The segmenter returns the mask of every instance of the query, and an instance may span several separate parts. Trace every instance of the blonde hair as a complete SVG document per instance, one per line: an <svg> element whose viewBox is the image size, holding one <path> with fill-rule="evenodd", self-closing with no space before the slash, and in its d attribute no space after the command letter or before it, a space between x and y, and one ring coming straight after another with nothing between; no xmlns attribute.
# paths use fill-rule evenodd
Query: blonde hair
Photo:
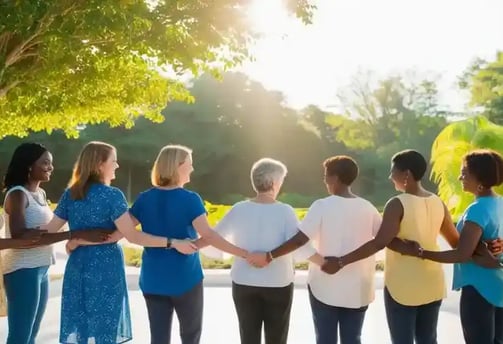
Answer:
<svg viewBox="0 0 503 344"><path fill-rule="evenodd" d="M107 143L96 141L91 141L84 146L79 155L73 169L72 177L68 185L72 199L77 200L84 199L91 183L102 183L99 169L101 164L107 161L113 151L115 151L115 147Z"/></svg>
<svg viewBox="0 0 503 344"><path fill-rule="evenodd" d="M287 173L287 169L285 165L280 161L269 158L262 158L254 163L251 170L250 175L253 189L257 192L266 192L272 190L274 181L280 181L285 178Z"/></svg>
<svg viewBox="0 0 503 344"><path fill-rule="evenodd" d="M188 157L192 155L192 151L190 148L180 145L167 145L161 149L154 163L151 174L151 182L153 186L162 186L175 185L179 182L178 167L185 162Z"/></svg>

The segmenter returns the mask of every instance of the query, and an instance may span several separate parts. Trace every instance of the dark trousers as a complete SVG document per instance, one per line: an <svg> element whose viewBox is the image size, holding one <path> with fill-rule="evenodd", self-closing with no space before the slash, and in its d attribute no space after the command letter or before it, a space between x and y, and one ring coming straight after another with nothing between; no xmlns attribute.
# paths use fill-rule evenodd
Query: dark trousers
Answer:
<svg viewBox="0 0 503 344"><path fill-rule="evenodd" d="M460 315L465 343L470 344L503 344L503 308L497 307L491 304L472 286L467 286L462 288L460 303Z"/></svg>
<svg viewBox="0 0 503 344"><path fill-rule="evenodd" d="M347 308L328 305L316 299L309 287L309 294L316 337L316 344L337 344L339 335L342 344L361 344L361 334L365 316L368 306L357 308Z"/></svg>
<svg viewBox="0 0 503 344"><path fill-rule="evenodd" d="M439 312L441 304L441 300L418 306L409 306L403 305L394 300L386 287L384 290L384 298L386 313L391 339L393 344L414 344L414 339L416 344L437 344L437 327Z"/></svg>
<svg viewBox="0 0 503 344"><path fill-rule="evenodd" d="M203 302L203 286L201 282L185 294L178 296L171 296L144 294L149 318L151 338L151 344L169 344L171 341L171 334L173 311L175 311L179 321L180 335L182 344L199 344L202 330Z"/></svg>
<svg viewBox="0 0 503 344"><path fill-rule="evenodd" d="M260 287L240 285L233 282L232 287L232 294L238 318L240 332L241 344L260 344L262 335L262 325L264 325L265 340L266 344L286 344L288 335L291 307L293 296L293 284L283 287Z"/></svg>

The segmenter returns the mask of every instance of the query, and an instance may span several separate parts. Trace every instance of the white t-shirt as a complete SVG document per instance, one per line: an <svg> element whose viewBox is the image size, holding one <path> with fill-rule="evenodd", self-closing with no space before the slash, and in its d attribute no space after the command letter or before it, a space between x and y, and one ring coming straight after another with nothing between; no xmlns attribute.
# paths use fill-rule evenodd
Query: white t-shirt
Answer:
<svg viewBox="0 0 503 344"><path fill-rule="evenodd" d="M311 239L312 246L321 256L342 256L356 249L372 239L379 229L382 219L376 208L367 200L360 198L345 198L338 196L331 196L315 201L298 228ZM359 308L370 304L374 299L375 258L372 256L362 260L346 266L334 275L330 275L322 272L319 266L311 263L309 269L308 283L314 296L320 301L329 305L348 308Z"/></svg>
<svg viewBox="0 0 503 344"><path fill-rule="evenodd" d="M266 204L249 201L243 201L234 205L218 224L215 228L217 232L235 245L251 252L265 252L270 251L282 244L296 234L298 230L298 220L292 207L286 204L278 202ZM284 287L292 283L294 279L294 263L292 253L273 260L269 265L263 268L256 268L248 264L244 259L236 257L231 270L231 277L234 282L241 285L265 287Z"/></svg>

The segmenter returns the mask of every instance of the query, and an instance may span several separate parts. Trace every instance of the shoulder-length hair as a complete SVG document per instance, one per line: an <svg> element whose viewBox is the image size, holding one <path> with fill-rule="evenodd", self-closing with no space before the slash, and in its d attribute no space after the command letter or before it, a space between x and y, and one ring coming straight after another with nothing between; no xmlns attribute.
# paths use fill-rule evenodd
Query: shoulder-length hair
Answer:
<svg viewBox="0 0 503 344"><path fill-rule="evenodd" d="M154 163L151 174L151 182L153 186L164 186L175 185L179 182L178 167L185 162L187 158L192 154L192 150L190 148L180 145L167 145L161 149Z"/></svg>
<svg viewBox="0 0 503 344"><path fill-rule="evenodd" d="M72 177L68 185L72 199L77 200L84 199L91 184L96 183L102 183L100 168L101 164L107 161L113 151L115 151L115 147L106 143L97 141L93 141L86 144L81 151L75 164L73 170Z"/></svg>

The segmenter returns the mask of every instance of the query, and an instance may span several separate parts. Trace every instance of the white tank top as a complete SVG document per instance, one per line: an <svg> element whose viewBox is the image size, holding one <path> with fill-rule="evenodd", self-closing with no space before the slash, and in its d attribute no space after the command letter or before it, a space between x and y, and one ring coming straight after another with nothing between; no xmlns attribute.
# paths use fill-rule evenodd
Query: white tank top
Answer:
<svg viewBox="0 0 503 344"><path fill-rule="evenodd" d="M48 245L27 249L10 249L2 250L2 255L3 275L20 269L29 268L33 268L52 265L55 261L52 245ZM28 202L25 212L25 223L27 228L35 228L49 223L53 216L53 214L46 200L45 193L41 188L35 194L21 186L15 186L6 193L6 199L11 192L16 190L20 190L25 193ZM11 238L11 234L9 226L9 216L4 210L5 224L5 238Z"/></svg>

